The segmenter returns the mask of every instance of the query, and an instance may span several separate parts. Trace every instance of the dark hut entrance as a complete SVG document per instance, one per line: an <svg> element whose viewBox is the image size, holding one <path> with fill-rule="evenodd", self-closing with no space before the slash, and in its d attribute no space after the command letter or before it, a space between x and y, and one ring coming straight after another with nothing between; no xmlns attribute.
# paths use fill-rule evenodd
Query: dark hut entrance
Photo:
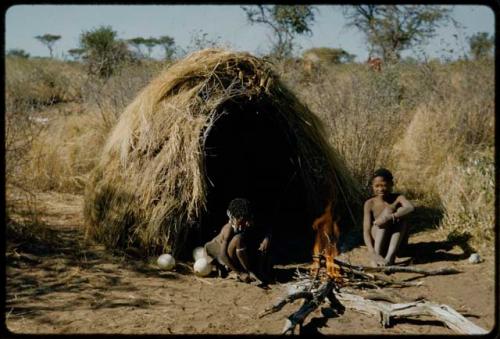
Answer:
<svg viewBox="0 0 500 339"><path fill-rule="evenodd" d="M262 231L267 227L273 227L273 256L276 262L284 262L309 260L313 241L313 232L311 228L311 219L307 212L305 189L297 169L293 137L289 136L276 114L262 109L265 105L254 106L246 104L228 103L221 109L222 113L209 131L205 143L205 164L208 183L207 212L202 221L201 236L203 242L210 240L227 220L226 211L229 201L237 197L244 197L251 201L255 209L256 226Z"/></svg>

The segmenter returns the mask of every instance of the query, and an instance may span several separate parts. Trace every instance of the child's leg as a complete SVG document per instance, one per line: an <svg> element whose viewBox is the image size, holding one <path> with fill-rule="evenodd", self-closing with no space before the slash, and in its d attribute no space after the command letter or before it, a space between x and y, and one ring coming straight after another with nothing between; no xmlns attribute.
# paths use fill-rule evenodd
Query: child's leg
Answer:
<svg viewBox="0 0 500 339"><path fill-rule="evenodd" d="M385 261L382 255L384 249L384 245L386 242L384 238L386 234L385 230L375 226L372 226L371 230L371 234L373 241L374 239L373 245L374 253L370 254L371 258L370 263L374 266L381 266L385 265Z"/></svg>
<svg viewBox="0 0 500 339"><path fill-rule="evenodd" d="M232 263L235 267L236 269L241 270L241 266L239 262L239 260L236 253L236 249L240 246L240 235L235 235L229 242L227 250L227 254Z"/></svg>
<svg viewBox="0 0 500 339"><path fill-rule="evenodd" d="M259 280L265 284L269 283L273 280L272 273L272 267L271 256L269 250L264 253L259 251L255 254L256 262L256 267L257 265L256 272L255 272Z"/></svg>
<svg viewBox="0 0 500 339"><path fill-rule="evenodd" d="M398 224L393 226L393 231L390 237L388 249L385 258L386 263L390 265L394 263L394 260L402 242L405 237L408 230L407 222L401 222Z"/></svg>
<svg viewBox="0 0 500 339"><path fill-rule="evenodd" d="M237 266L250 273L250 263L249 261L246 242L244 238L241 234L236 234L231 240L228 246L228 255L233 262L237 264Z"/></svg>
<svg viewBox="0 0 500 339"><path fill-rule="evenodd" d="M375 253L381 256L384 256L385 252L385 244L389 233L387 228L382 228L375 226L373 226L371 230L373 239L374 239L374 249Z"/></svg>
<svg viewBox="0 0 500 339"><path fill-rule="evenodd" d="M211 258L211 262L219 262L216 260L220 253L220 246L218 242L213 240L209 242L208 242L204 245L205 253Z"/></svg>

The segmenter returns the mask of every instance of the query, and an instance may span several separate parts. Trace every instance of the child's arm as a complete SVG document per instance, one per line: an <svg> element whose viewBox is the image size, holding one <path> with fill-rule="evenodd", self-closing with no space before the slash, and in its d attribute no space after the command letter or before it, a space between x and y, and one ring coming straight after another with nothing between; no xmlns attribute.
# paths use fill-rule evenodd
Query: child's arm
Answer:
<svg viewBox="0 0 500 339"><path fill-rule="evenodd" d="M394 219L392 215L394 211L395 208L391 206L386 206L378 216L373 223L374 226L382 228L386 228L387 226L387 222Z"/></svg>
<svg viewBox="0 0 500 339"><path fill-rule="evenodd" d="M263 240L262 241L259 246L258 251L260 251L265 254L268 251L270 240L271 242L272 230L271 228L268 228Z"/></svg>
<svg viewBox="0 0 500 339"><path fill-rule="evenodd" d="M367 200L364 205L363 229L363 236L366 247L367 246L368 250L370 253L374 252L373 242L371 234L371 229L372 225L371 220L371 201Z"/></svg>
<svg viewBox="0 0 500 339"><path fill-rule="evenodd" d="M397 219L402 217L414 211L415 208L414 208L413 204L402 195L401 195L395 200L398 201L401 206L392 214L393 219Z"/></svg>

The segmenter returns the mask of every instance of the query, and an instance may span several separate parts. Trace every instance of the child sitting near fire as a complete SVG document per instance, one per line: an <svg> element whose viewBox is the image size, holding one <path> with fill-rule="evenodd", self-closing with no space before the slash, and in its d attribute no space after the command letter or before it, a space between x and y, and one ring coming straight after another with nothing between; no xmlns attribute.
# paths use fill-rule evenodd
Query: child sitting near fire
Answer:
<svg viewBox="0 0 500 339"><path fill-rule="evenodd" d="M205 244L205 250L208 256L212 258L212 263L216 265L219 269L231 271L235 272L238 279L244 282L258 281L265 284L267 281L264 270L260 269L259 264L266 262L267 252L269 245L270 235L266 235L258 248L258 252L252 251L255 237L254 230L254 221L250 203L247 199L237 198L230 202L227 210L227 214L229 218L228 222L223 226L219 234L209 242Z"/></svg>
<svg viewBox="0 0 500 339"><path fill-rule="evenodd" d="M384 168L380 168L374 172L371 181L372 188L374 196L366 201L364 205L363 232L364 241L372 258L372 265L379 266L392 265L408 235L408 225L406 221L403 217L414 211L414 206L402 194L392 193L393 183L393 177L390 171Z"/></svg>

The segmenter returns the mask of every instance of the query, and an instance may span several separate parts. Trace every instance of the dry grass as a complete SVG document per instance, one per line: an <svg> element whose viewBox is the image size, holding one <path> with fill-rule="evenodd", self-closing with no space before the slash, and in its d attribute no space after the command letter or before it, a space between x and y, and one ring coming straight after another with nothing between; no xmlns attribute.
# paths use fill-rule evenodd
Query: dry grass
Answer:
<svg viewBox="0 0 500 339"><path fill-rule="evenodd" d="M494 205L494 171L484 169L492 165L494 141L494 77L492 60L479 62L459 62L443 65L435 62L416 65L397 65L386 67L382 73L369 72L366 67L351 65L332 66L321 71L311 79L298 77L290 73L284 75L290 85L312 109L319 114L329 127L330 141L345 159L349 169L359 181L366 183L365 192L369 193L368 182L372 171L381 166L390 168L395 176L397 189L427 208L443 211L444 217L438 226L446 233L471 233L474 245L493 249ZM471 162L482 166L483 170L475 170ZM482 160L475 161L476 154L482 154Z"/></svg>
<svg viewBox="0 0 500 339"><path fill-rule="evenodd" d="M431 208L444 210L444 217L439 226L446 233L470 233L474 244L493 248L494 173L491 169L494 150L494 76L493 63L487 60L480 62L467 61L445 64L435 62L413 65L401 64L386 68L380 74L371 72L363 65L328 65L312 75L306 75L297 68L298 62L292 68L279 64L273 66L288 86L322 121L311 121L319 136L323 135L345 161L347 169L360 182L366 184L373 170L381 165L393 171L398 189ZM90 170L97 163L104 142L125 108L148 82L167 65L158 64L131 66L105 83L89 81L77 66L48 60L17 60L6 58L6 150L7 182L21 185L27 190L54 190L66 192L81 192ZM167 78L157 78L155 91L145 91L127 110L104 151L109 156L121 159L119 164L103 157L100 167L109 166L114 173L122 166L133 163L130 173L141 173L141 177L132 175L133 188L139 186L143 202L134 218L143 218L146 204L150 203L154 211L148 218L156 230L140 237L161 243L167 241L168 235L156 233L168 219L162 219L174 210L192 216L204 207L202 174L199 167L201 147L195 134L209 125L208 115L220 104L221 97L212 101L192 100L197 94L207 95L216 87L213 67L197 73L174 68ZM158 201L171 194L162 178L168 172L169 187L183 184L192 193L179 196L184 205L172 201L158 208ZM222 78L227 97L239 95L238 88L229 86L240 74ZM62 109L54 113L50 110L53 102L70 100L76 109ZM272 87L274 79L259 75L258 89L263 92ZM124 191L112 209L119 209L128 203L128 194L136 194L134 189ZM34 115L50 118L48 125L36 124L29 118ZM162 166L162 158L185 164L177 167ZM151 165L148 172L144 163L134 161L145 153ZM156 178L158 186L149 186L143 177ZM114 194L109 186L99 186L102 194ZM175 102L164 100L165 96L176 97ZM190 154L190 158L178 158L178 154ZM167 140L162 148L157 147L161 140ZM173 223L168 227L179 228L183 225ZM109 209L110 205L102 204L101 209ZM130 222L131 215L121 216ZM189 94L184 97L176 95L181 92ZM163 133L169 127L168 139ZM210 79L201 84L199 78ZM189 172L191 180L183 180ZM171 112L160 117L159 112ZM189 151L177 152L178 147ZM244 81L251 80L245 73Z"/></svg>
<svg viewBox="0 0 500 339"><path fill-rule="evenodd" d="M85 74L79 65L50 59L27 59L12 57L6 58L6 97L16 101L16 103L24 102L34 105L48 105L60 102L79 101L81 97L81 89L87 78Z"/></svg>
<svg viewBox="0 0 500 339"><path fill-rule="evenodd" d="M445 216L441 225L441 230L447 234L472 235L472 246L485 252L492 251L495 235L495 197L494 192L495 188L494 175L495 171L494 160L494 148L488 148L483 150L471 152L465 159L460 160L450 157L444 165L438 178L439 183L438 190L445 212Z"/></svg>

